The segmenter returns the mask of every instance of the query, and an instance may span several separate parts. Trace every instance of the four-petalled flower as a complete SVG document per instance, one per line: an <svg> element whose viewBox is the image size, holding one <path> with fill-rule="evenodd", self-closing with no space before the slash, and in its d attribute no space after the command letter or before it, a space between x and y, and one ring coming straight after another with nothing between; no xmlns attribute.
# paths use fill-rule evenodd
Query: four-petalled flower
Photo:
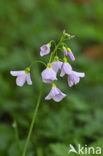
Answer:
<svg viewBox="0 0 103 156"><path fill-rule="evenodd" d="M40 50L40 56L43 56L49 54L50 52L51 43L47 43L49 44L46 44L40 47L41 52Z"/></svg>
<svg viewBox="0 0 103 156"><path fill-rule="evenodd" d="M78 82L79 84L80 78L80 77L84 77L85 75L85 73L83 73L72 71L72 73L68 75L68 84L71 88L75 83L75 86Z"/></svg>
<svg viewBox="0 0 103 156"><path fill-rule="evenodd" d="M63 77L66 73L68 75L72 73L72 68L70 64L66 62L65 62L62 64L60 76ZM65 58L64 57L64 59L65 59Z"/></svg>
<svg viewBox="0 0 103 156"><path fill-rule="evenodd" d="M52 69L57 73L59 69L61 69L63 63L60 61L54 61L56 62L52 62Z"/></svg>
<svg viewBox="0 0 103 156"><path fill-rule="evenodd" d="M18 86L22 87L26 81L28 85L32 85L32 81L30 76L30 72L29 68L26 68L26 70L18 71L10 71L10 74L13 76L17 76L16 81L17 86Z"/></svg>
<svg viewBox="0 0 103 156"><path fill-rule="evenodd" d="M52 88L50 92L45 98L45 100L49 100L52 99L57 102L60 102L65 96L66 98L66 94L62 93L56 86L53 82L52 87Z"/></svg>
<svg viewBox="0 0 103 156"><path fill-rule="evenodd" d="M56 73L53 69L52 70L51 64L48 64L46 69L43 71L41 75L42 75L42 79L44 83L51 83L55 80L57 80Z"/></svg>

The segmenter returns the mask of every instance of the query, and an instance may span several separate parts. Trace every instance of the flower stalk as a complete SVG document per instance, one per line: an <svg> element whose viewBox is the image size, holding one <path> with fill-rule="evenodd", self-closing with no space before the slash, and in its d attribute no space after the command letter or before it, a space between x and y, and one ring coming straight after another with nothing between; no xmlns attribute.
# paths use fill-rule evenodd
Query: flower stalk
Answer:
<svg viewBox="0 0 103 156"><path fill-rule="evenodd" d="M41 100L44 86L43 82L41 86L40 92L37 103L33 116L32 120L28 134L24 148L22 155L23 156L25 156L27 151L28 146L32 132L34 124L35 124L37 114Z"/></svg>

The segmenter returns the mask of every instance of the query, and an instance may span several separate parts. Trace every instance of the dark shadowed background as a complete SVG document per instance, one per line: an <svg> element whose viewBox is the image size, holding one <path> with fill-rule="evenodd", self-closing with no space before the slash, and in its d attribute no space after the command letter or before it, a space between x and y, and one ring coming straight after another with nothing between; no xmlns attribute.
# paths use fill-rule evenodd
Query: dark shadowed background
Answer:
<svg viewBox="0 0 103 156"><path fill-rule="evenodd" d="M58 81L58 87L68 95L62 102L58 103L51 101L45 101L44 98L48 93L50 89L50 85L46 85L35 126L33 130L32 136L28 150L27 156L68 156L69 144L73 144L76 148L78 144L91 146L99 146L103 147L103 0L9 0L1 0L0 3L0 156L20 156L17 142L15 130L12 125L16 120L19 132L21 149L23 148L26 137L36 103L41 83L41 72L44 68L40 64L35 64L32 69L32 74L33 86L24 85L22 88L16 86L15 77L10 76L10 70L20 70L26 67L34 60L40 58L40 46L48 42L53 39L57 42L61 35L63 29L66 29L68 33L73 34L77 37L76 38L67 43L74 53L76 58L75 62L71 63L75 71L85 72L86 76L78 85L71 88L67 87L67 81L66 77ZM47 63L47 56L43 58ZM72 152L70 156L73 156Z"/></svg>

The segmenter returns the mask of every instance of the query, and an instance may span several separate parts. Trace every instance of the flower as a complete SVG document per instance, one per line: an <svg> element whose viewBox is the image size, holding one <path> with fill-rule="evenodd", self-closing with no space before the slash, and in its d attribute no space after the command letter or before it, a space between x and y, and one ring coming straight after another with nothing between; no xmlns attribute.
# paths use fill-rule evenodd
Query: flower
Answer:
<svg viewBox="0 0 103 156"><path fill-rule="evenodd" d="M32 81L30 75L30 69L28 68L24 69L26 70L18 71L10 71L10 74L13 76L17 76L16 81L17 86L18 86L22 87L27 80L27 84L30 85L32 85Z"/></svg>
<svg viewBox="0 0 103 156"><path fill-rule="evenodd" d="M84 77L85 75L85 73L81 73L73 71L72 72L72 73L68 75L68 84L71 88L75 83L75 86L78 82L79 84L80 78L80 77Z"/></svg>
<svg viewBox="0 0 103 156"><path fill-rule="evenodd" d="M60 76L63 77L66 73L67 75L71 74L72 70L72 68L70 64L66 62L65 62L62 64ZM64 58L65 60L67 59L65 58Z"/></svg>
<svg viewBox="0 0 103 156"><path fill-rule="evenodd" d="M53 82L52 87L52 88L50 92L45 98L45 100L49 100L52 99L57 102L59 102L67 95L63 93L56 87L56 86Z"/></svg>
<svg viewBox="0 0 103 156"><path fill-rule="evenodd" d="M56 72L52 69L51 64L48 64L46 69L43 71L41 75L42 75L42 79L44 83L51 83L55 80L57 80L56 76Z"/></svg>
<svg viewBox="0 0 103 156"><path fill-rule="evenodd" d="M49 44L46 44L40 47L41 51L40 52L40 56L43 56L49 54L50 52L51 43L47 43Z"/></svg>
<svg viewBox="0 0 103 156"><path fill-rule="evenodd" d="M58 60L59 61L52 62L52 69L57 73L59 69L61 69L63 63L62 62Z"/></svg>

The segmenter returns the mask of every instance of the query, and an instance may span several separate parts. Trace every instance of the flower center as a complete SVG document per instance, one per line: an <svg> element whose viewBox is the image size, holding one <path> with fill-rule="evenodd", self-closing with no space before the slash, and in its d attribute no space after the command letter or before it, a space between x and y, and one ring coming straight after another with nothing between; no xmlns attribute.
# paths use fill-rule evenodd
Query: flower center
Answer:
<svg viewBox="0 0 103 156"><path fill-rule="evenodd" d="M45 46L44 49L45 51L49 48Z"/></svg>

